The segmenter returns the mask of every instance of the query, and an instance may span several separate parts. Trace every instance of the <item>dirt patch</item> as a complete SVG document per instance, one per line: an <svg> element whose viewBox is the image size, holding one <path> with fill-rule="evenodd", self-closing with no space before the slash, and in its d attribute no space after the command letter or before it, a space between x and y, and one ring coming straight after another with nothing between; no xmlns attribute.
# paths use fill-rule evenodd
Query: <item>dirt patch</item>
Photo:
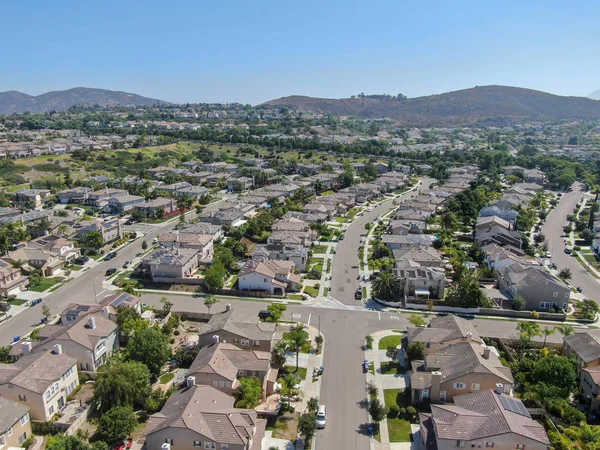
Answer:
<svg viewBox="0 0 600 450"><path fill-rule="evenodd" d="M295 442L298 435L298 422L300 414L298 413L293 413L287 412L280 416L271 423L270 420L268 424L267 429L273 430L273 437L282 439L286 439Z"/></svg>

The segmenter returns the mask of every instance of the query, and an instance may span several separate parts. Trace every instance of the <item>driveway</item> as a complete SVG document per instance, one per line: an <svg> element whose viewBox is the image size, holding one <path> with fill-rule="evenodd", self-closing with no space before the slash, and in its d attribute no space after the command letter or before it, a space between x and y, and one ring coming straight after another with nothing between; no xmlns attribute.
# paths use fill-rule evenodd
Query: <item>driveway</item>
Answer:
<svg viewBox="0 0 600 450"><path fill-rule="evenodd" d="M571 192L565 193L561 198L558 204L549 216L546 222L542 227L542 232L546 237L552 257L552 262L557 265L558 270L569 268L572 274L571 284L582 288L582 292L586 297L598 302L600 298L597 294L600 285L599 281L582 266L575 257L564 253L565 246L562 228L567 222L566 216L572 213L577 203L584 197L585 193L581 191L581 185L575 182Z"/></svg>

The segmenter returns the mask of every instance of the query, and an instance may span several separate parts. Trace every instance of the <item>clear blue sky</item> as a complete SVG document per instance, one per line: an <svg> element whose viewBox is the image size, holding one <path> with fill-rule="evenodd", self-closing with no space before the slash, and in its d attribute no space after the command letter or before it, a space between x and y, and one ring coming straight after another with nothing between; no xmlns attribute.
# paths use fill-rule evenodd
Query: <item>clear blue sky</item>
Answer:
<svg viewBox="0 0 600 450"><path fill-rule="evenodd" d="M399 0L207 1L103 0L99 1L25 0L3 2L0 32L0 91L17 90L35 95L51 90L82 86L128 91L173 102L238 102L254 104L292 94L342 98L358 93L402 93L410 97L445 92L479 85L498 84L533 88L563 95L586 95L600 88L600 1L513 0L443 1L412 2Z"/></svg>

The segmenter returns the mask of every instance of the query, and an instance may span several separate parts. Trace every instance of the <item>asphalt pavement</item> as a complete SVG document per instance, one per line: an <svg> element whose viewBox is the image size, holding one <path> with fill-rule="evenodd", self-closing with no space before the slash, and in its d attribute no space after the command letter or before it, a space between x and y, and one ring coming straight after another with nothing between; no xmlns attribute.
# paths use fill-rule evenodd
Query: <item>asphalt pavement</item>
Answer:
<svg viewBox="0 0 600 450"><path fill-rule="evenodd" d="M571 285L582 288L582 293L588 298L598 302L600 299L598 292L600 285L599 281L584 268L575 257L565 253L565 239L563 231L563 227L567 224L567 216L572 213L577 203L585 196L580 183L575 183L571 191L563 194L558 204L550 214L547 219L546 223L542 225L541 229L549 245L549 250L552 256L551 261L556 264L558 270L569 268L572 274Z"/></svg>

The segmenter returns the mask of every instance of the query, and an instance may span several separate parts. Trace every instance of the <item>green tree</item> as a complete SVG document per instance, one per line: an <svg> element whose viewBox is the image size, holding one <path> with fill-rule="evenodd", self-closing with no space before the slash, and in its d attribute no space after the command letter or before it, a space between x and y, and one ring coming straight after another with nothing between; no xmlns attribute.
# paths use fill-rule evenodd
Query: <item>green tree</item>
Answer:
<svg viewBox="0 0 600 450"><path fill-rule="evenodd" d="M534 336L541 336L541 329L538 323L532 322L519 322L517 328L520 337L526 344L530 344Z"/></svg>
<svg viewBox="0 0 600 450"><path fill-rule="evenodd" d="M48 450L108 450L108 444L102 441L97 441L90 445L82 438L76 435L67 436L63 434L59 434L54 436L49 437L45 447Z"/></svg>
<svg viewBox="0 0 600 450"><path fill-rule="evenodd" d="M319 405L319 401L318 398L314 397L311 397L307 402L307 410L311 413L316 413L318 409Z"/></svg>
<svg viewBox="0 0 600 450"><path fill-rule="evenodd" d="M130 339L127 345L127 350L128 356L131 360L140 362L146 365L152 373L158 375L164 364L171 358L172 354L168 337L155 328L145 328L134 334Z"/></svg>
<svg viewBox="0 0 600 450"><path fill-rule="evenodd" d="M113 442L125 439L127 437L133 432L137 424L137 419L133 409L129 406L117 406L110 409L101 416L98 423L97 433L107 442Z"/></svg>
<svg viewBox="0 0 600 450"><path fill-rule="evenodd" d="M305 329L305 324L298 323L289 331L285 337L285 339L288 344L288 348L296 352L296 371L298 371L299 363L299 355L301 348L310 342L308 333Z"/></svg>
<svg viewBox="0 0 600 450"><path fill-rule="evenodd" d="M569 336L574 333L574 328L572 325L564 324L563 325L559 325L555 326L555 329L559 332L565 337Z"/></svg>
<svg viewBox="0 0 600 450"><path fill-rule="evenodd" d="M237 393L236 392L237 401L235 405L236 408L245 408L252 409L258 405L258 402L261 396L261 386L259 378L239 378L239 387Z"/></svg>
<svg viewBox="0 0 600 450"><path fill-rule="evenodd" d="M148 248L148 244L146 240L143 240L141 246L142 250L146 250Z"/></svg>
<svg viewBox="0 0 600 450"><path fill-rule="evenodd" d="M273 364L279 367L284 366L286 359L286 354L288 347L288 343L282 340L276 343L272 348L271 352L272 360Z"/></svg>
<svg viewBox="0 0 600 450"><path fill-rule="evenodd" d="M342 186L344 188L352 186L352 185L354 181L354 173L350 170L346 170L341 174L340 179L340 183Z"/></svg>
<svg viewBox="0 0 600 450"><path fill-rule="evenodd" d="M117 315L116 320L121 336L125 338L125 341L135 333L143 329L148 327L148 322L142 318L140 314L133 308L129 308L123 305L117 307Z"/></svg>
<svg viewBox="0 0 600 450"><path fill-rule="evenodd" d="M459 279L457 284L449 289L445 299L445 303L451 306L470 308L483 307L488 305L489 301L484 291L480 287L476 279L469 273L464 273Z"/></svg>
<svg viewBox="0 0 600 450"><path fill-rule="evenodd" d="M423 342L412 342L408 344L407 351L407 358L409 361L418 360L422 360L424 357L424 352L425 348Z"/></svg>
<svg viewBox="0 0 600 450"><path fill-rule="evenodd" d="M382 271L377 273L372 283L374 294L379 298L386 300L393 300L398 301L398 298L404 289L403 282L391 272Z"/></svg>
<svg viewBox="0 0 600 450"><path fill-rule="evenodd" d="M412 325L416 327L420 327L425 326L427 322L424 320L422 316L416 314L412 314L414 315L409 316L408 320Z"/></svg>
<svg viewBox="0 0 600 450"><path fill-rule="evenodd" d="M41 271L37 269L35 269L29 272L29 285L32 286L37 286L41 284L42 278Z"/></svg>
<svg viewBox="0 0 600 450"><path fill-rule="evenodd" d="M544 339L543 343L543 347L546 347L546 342L548 337L556 332L556 329L554 328L545 327L541 329L541 334L543 335Z"/></svg>
<svg viewBox="0 0 600 450"><path fill-rule="evenodd" d="M397 359L399 351L397 347L394 345L389 345L386 349L386 357L393 361L395 361Z"/></svg>
<svg viewBox="0 0 600 450"><path fill-rule="evenodd" d="M225 268L229 268L234 260L233 253L231 249L223 245L218 245L214 247L213 258L213 264L218 263L222 264Z"/></svg>
<svg viewBox="0 0 600 450"><path fill-rule="evenodd" d="M98 250L104 246L104 242L101 232L96 231L89 232L79 239L79 243L81 247L94 248L92 249Z"/></svg>
<svg viewBox="0 0 600 450"><path fill-rule="evenodd" d="M213 262L213 264L205 271L204 276L204 280L210 288L215 289L220 289L223 287L225 278L227 274L227 271L222 263L218 262Z"/></svg>
<svg viewBox="0 0 600 450"><path fill-rule="evenodd" d="M513 299L513 308L518 311L525 309L526 305L526 300L520 294L516 294Z"/></svg>
<svg viewBox="0 0 600 450"><path fill-rule="evenodd" d="M556 396L567 399L576 387L577 374L574 362L565 357L557 355L548 355L536 361L526 379L529 388L544 385L556 388Z"/></svg>
<svg viewBox="0 0 600 450"><path fill-rule="evenodd" d="M204 304L207 308L210 315L210 310L212 306L219 302L219 300L215 297L211 295L207 295L204 299Z"/></svg>
<svg viewBox="0 0 600 450"><path fill-rule="evenodd" d="M287 310L287 306L285 304L271 303L267 308L267 309L272 315L271 321L275 322L279 322L279 321L283 315L283 313Z"/></svg>
<svg viewBox="0 0 600 450"><path fill-rule="evenodd" d="M0 347L0 363L3 364L7 364L12 362L10 355L11 348L6 346L2 346L4 347Z"/></svg>
<svg viewBox="0 0 600 450"><path fill-rule="evenodd" d="M385 419L387 415L387 411L385 407L382 403L378 398L374 398L369 402L368 411L373 421L378 424L380 422Z"/></svg>
<svg viewBox="0 0 600 450"><path fill-rule="evenodd" d="M170 312L173 305L166 297L162 297L160 301L163 305L163 315L164 317L168 316Z"/></svg>
<svg viewBox="0 0 600 450"><path fill-rule="evenodd" d="M300 416L298 424L298 430L299 434L303 437L306 443L310 442L314 436L316 432L317 428L317 419L316 414L312 413L305 413Z"/></svg>
<svg viewBox="0 0 600 450"><path fill-rule="evenodd" d="M150 372L144 364L137 362L120 362L112 361L100 367L94 388L94 400L102 412L107 411L112 407L117 406L128 406L139 405L143 398L150 393Z"/></svg>

